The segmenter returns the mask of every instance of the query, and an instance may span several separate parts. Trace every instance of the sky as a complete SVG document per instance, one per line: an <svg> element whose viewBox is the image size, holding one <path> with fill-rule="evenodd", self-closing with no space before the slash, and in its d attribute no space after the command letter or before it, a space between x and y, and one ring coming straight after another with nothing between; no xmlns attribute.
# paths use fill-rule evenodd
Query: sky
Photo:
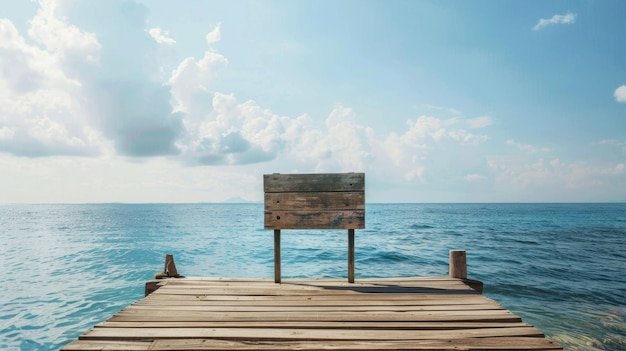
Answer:
<svg viewBox="0 0 626 351"><path fill-rule="evenodd" d="M0 0L0 203L217 202L238 198L253 202L263 200L263 173L366 172L366 202L626 202L626 2L619 0L593 1L449 1L445 0L395 1L218 1L118 0L96 1L54 0L26 1Z"/></svg>

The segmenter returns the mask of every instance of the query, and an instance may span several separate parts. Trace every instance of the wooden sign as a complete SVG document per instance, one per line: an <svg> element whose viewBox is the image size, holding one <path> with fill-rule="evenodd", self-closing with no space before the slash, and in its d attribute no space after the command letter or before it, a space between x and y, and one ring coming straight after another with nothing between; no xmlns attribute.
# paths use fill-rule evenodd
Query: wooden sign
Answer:
<svg viewBox="0 0 626 351"><path fill-rule="evenodd" d="M329 174L278 174L264 175L265 209L264 225L266 229L365 229L365 178L364 173L331 173Z"/></svg>

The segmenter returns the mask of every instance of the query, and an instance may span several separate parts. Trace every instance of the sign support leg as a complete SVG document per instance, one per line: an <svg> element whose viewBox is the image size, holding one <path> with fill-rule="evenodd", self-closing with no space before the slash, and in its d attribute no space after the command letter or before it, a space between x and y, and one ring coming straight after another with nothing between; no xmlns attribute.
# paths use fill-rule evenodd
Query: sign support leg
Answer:
<svg viewBox="0 0 626 351"><path fill-rule="evenodd" d="M355 279L354 275L355 265L354 261L355 259L355 243L354 245L355 236L354 238L355 233L354 229L348 229L348 282L350 283L354 283L354 279Z"/></svg>
<svg viewBox="0 0 626 351"><path fill-rule="evenodd" d="M281 237L280 239L281 233L280 229L275 229L274 232L274 279L275 283L281 283Z"/></svg>

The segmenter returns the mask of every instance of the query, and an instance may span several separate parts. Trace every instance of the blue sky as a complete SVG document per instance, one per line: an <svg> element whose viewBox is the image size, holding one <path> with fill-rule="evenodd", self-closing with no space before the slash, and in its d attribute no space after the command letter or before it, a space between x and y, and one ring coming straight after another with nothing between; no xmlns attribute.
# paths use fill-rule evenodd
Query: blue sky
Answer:
<svg viewBox="0 0 626 351"><path fill-rule="evenodd" d="M367 202L519 202L626 201L626 3L622 1L216 1L115 0L101 1L44 0L36 2L0 0L0 203L149 202L213 202L235 197L261 201L263 173L366 172Z"/></svg>

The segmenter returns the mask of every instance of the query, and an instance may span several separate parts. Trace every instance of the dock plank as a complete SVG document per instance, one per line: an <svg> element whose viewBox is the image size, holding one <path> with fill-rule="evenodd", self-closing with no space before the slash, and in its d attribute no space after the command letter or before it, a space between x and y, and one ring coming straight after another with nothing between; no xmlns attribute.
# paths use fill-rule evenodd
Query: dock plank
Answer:
<svg viewBox="0 0 626 351"><path fill-rule="evenodd" d="M239 328L299 328L322 329L326 328L347 329L405 329L428 330L451 329L494 328L529 327L529 324L522 322L500 323L502 322L448 322L444 323L438 322L389 322L381 323L377 321L373 322L353 322L349 323L339 322L316 322L312 321L298 322L248 322L219 321L217 322L184 322L138 321L127 322L113 321L108 320L98 325L98 327L139 328L151 327L152 328L214 328L218 327Z"/></svg>
<svg viewBox="0 0 626 351"><path fill-rule="evenodd" d="M216 306L231 306L235 300L238 307L247 305L260 307L263 306L362 306L362 301L352 298L313 296L291 297L286 296L281 298L269 296L247 296L236 298L229 296L158 295L152 295L145 299L138 301L132 306L148 306L153 305L159 302L172 306L184 306L188 305L201 306L205 305ZM426 295L420 295L420 299L417 299L405 296L395 296L395 298L376 298L372 297L368 298L370 306L455 306L470 304L501 307L498 303L480 296L466 297L460 298L457 296L449 295L445 298L438 298Z"/></svg>
<svg viewBox="0 0 626 351"><path fill-rule="evenodd" d="M275 322L284 321L288 322L307 321L349 322L368 321L382 322L393 321L446 321L450 320L465 321L478 321L489 322L493 321L508 322L520 322L521 318L508 311L491 310L487 311L440 311L388 312L366 313L331 312L322 313L310 312L272 312L262 313L240 312L203 313L191 311L149 310L151 311L125 310L120 312L110 320L119 321L262 321Z"/></svg>
<svg viewBox="0 0 626 351"><path fill-rule="evenodd" d="M257 306L245 305L241 306L213 305L208 304L192 305L176 305L167 306L143 305L134 305L128 308L128 310L154 310L152 309L179 311L214 312L290 312L294 311L299 312L303 311L310 312L331 312L336 311L339 306L343 312L362 312L385 311L396 312L419 311L443 311L466 310L502 310L502 307L496 305L480 304L446 305L421 305L417 306L409 305L337 305L331 306L307 305L303 304L299 305L283 305Z"/></svg>
<svg viewBox="0 0 626 351"><path fill-rule="evenodd" d="M543 337L543 334L533 327L492 328L440 330L434 333L430 330L381 330L377 331L354 329L349 330L343 329L303 329L285 328L279 329L271 328L130 328L96 327L79 338L83 340L101 340L120 339L129 340L199 338L210 338L240 340L351 340L359 341L372 340L382 341L391 340L401 340L448 339L455 338L521 336L530 337Z"/></svg>
<svg viewBox="0 0 626 351"><path fill-rule="evenodd" d="M169 350L175 351L182 350L205 350L209 349L217 351L242 350L323 350L346 351L375 350L444 350L448 351L471 350L563 350L560 346L548 340L540 338L512 337L514 338L497 338L499 339L479 338L444 340L429 340L381 342L335 341L331 343L322 341L255 342L222 340L157 340L150 350L160 351Z"/></svg>
<svg viewBox="0 0 626 351"><path fill-rule="evenodd" d="M66 351L101 350L347 350L563 350L560 346L547 338L538 330L494 301L476 292L458 279L438 277L434 278L404 278L359 280L354 284L336 280L292 280L279 284L267 280L233 279L168 279L151 295L125 308L106 321L99 324L61 349Z"/></svg>

